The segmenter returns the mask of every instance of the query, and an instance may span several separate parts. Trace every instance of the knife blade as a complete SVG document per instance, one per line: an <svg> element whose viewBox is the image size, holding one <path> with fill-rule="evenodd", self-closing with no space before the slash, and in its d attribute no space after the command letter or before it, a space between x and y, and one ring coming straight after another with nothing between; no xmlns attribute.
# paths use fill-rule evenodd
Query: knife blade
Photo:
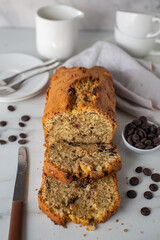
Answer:
<svg viewBox="0 0 160 240"><path fill-rule="evenodd" d="M23 210L23 205L25 198L25 193L27 178L28 163L27 156L27 152L25 147L21 147L19 148L18 157L18 164L17 173L14 191L12 206L11 213L10 224L9 235L8 240L21 240L22 230Z"/></svg>

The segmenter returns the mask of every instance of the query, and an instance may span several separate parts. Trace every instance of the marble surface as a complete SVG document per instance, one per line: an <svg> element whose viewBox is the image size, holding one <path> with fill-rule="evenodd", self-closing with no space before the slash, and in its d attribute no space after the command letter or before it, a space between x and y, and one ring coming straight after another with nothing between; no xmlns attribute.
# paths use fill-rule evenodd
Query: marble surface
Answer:
<svg viewBox="0 0 160 240"><path fill-rule="evenodd" d="M35 27L35 11L42 6L52 4L63 4L72 6L85 12L85 18L81 21L80 26L81 29L95 29L112 30L114 25L115 19L115 14L116 10L136 11L146 13L151 13L159 15L160 4L160 0L147 0L143 1L123 0L92 0L88 1L84 0L78 1L80 0L40 0L42 1L36 0L25 0L21 1L17 0L0 0L0 27Z"/></svg>
<svg viewBox="0 0 160 240"><path fill-rule="evenodd" d="M147 177L142 174L139 175L140 183L137 187L131 187L128 183L127 177L137 176L134 170L137 166L141 166L145 167L154 168L156 172L160 172L160 162L159 160L160 150L150 153L142 155L137 154L130 151L125 147L121 137L121 132L124 124L133 118L122 111L117 110L118 124L118 128L114 140L118 147L120 154L123 159L123 168L118 174L119 191L121 198L121 204L116 214L107 222L99 225L96 231L92 232L87 232L84 227L70 223L68 224L68 228L64 228L56 225L41 212L38 208L37 193L41 183L44 149L43 145L44 141L42 126L41 122L45 101L45 92L31 99L13 104L16 108L16 112L9 112L7 109L8 104L0 104L0 121L5 119L8 123L6 127L0 129L0 138L7 139L9 135L13 134L17 135L21 132L27 132L29 141L27 145L29 161L29 169L27 195L25 206L23 226L23 240L50 240L54 239L58 240L67 239L89 239L96 240L115 239L122 240L126 239L149 240L151 239L156 240L160 240L160 232L159 228L160 222L160 183L158 183L159 189L155 194L152 200L145 200L142 193L147 190L151 181L150 177ZM17 157L19 144L16 142L0 146L0 239L7 240L9 226L11 206L17 167ZM33 30L15 29L0 29L0 37L1 41L0 48L0 53L5 52L21 52L33 55L38 56L35 46L35 38ZM110 33L102 32L80 32L77 52L78 52L94 43L95 41L103 39L110 35ZM27 123L25 128L21 129L18 125L20 117L25 114L31 115L31 120ZM138 194L137 198L131 200L126 198L126 192L130 189L135 189ZM140 208L146 206L151 207L151 215L147 217L140 215ZM124 229L129 229L125 233ZM119 222L115 221L119 218ZM86 234L85 238L82 234Z"/></svg>

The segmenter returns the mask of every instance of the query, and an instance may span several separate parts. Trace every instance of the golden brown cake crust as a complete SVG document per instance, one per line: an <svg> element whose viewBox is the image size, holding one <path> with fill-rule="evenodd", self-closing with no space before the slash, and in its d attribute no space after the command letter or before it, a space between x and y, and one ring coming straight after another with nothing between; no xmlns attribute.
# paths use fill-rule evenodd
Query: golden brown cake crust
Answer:
<svg viewBox="0 0 160 240"><path fill-rule="evenodd" d="M67 91L71 88L74 83L83 79L91 77L99 80L99 84L96 90L97 94L97 98L91 105L88 109L90 110L94 110L100 113L105 116L109 117L113 122L116 131L116 113L115 109L116 105L115 94L113 86L112 76L108 70L100 66L95 66L90 69L87 69L83 67L75 67L69 68L63 67L59 68L56 72L50 79L50 86L46 94L46 99L47 101L44 112L43 123L48 116L64 112L69 108L71 93Z"/></svg>
<svg viewBox="0 0 160 240"><path fill-rule="evenodd" d="M62 225L64 228L66 225L66 223L72 221L72 222L77 224L81 224L84 226L88 225L88 222L84 220L84 222L82 219L78 221L77 221L76 217L75 219L73 216L71 220L69 216L61 215L61 216L55 213L53 209L52 210L48 207L46 206L41 197L41 193L43 189L45 183L45 179L47 175L43 173L42 180L42 184L40 189L38 195L39 208L53 221L56 223L54 224ZM108 210L108 211L103 213L94 224L103 223L107 220L114 214L116 213L118 206L119 208L120 202L120 197L118 191L118 186L116 174L113 174L114 178L114 182L115 186L114 191L118 193L117 194L115 201L114 206L111 206Z"/></svg>

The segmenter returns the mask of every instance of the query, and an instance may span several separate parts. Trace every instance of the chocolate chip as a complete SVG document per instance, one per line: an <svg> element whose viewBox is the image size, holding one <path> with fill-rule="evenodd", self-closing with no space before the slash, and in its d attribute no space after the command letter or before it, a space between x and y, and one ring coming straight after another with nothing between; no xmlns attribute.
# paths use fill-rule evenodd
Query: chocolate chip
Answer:
<svg viewBox="0 0 160 240"><path fill-rule="evenodd" d="M155 182L160 182L160 174L156 173L155 173L151 175L151 179Z"/></svg>
<svg viewBox="0 0 160 240"><path fill-rule="evenodd" d="M21 133L18 135L22 138L27 138L27 134L23 133Z"/></svg>
<svg viewBox="0 0 160 240"><path fill-rule="evenodd" d="M8 140L11 142L15 142L17 139L17 137L13 135L9 136Z"/></svg>
<svg viewBox="0 0 160 240"><path fill-rule="evenodd" d="M128 124L127 124L126 128L129 129L135 128L136 126L134 124L130 123Z"/></svg>
<svg viewBox="0 0 160 240"><path fill-rule="evenodd" d="M146 146L145 149L153 149L153 146Z"/></svg>
<svg viewBox="0 0 160 240"><path fill-rule="evenodd" d="M145 192L144 193L144 197L147 199L152 199L153 197L153 196L152 192L148 191L147 191Z"/></svg>
<svg viewBox="0 0 160 240"><path fill-rule="evenodd" d="M143 122L141 126L142 128L142 129L146 130L147 129L151 126L150 125L148 122L144 122L144 124Z"/></svg>
<svg viewBox="0 0 160 240"><path fill-rule="evenodd" d="M72 204L76 203L75 202L78 198L78 196L71 198L68 200L68 205Z"/></svg>
<svg viewBox="0 0 160 240"><path fill-rule="evenodd" d="M143 149L145 148L145 145L143 143L139 142L140 143L136 143L135 146L136 148Z"/></svg>
<svg viewBox="0 0 160 240"><path fill-rule="evenodd" d="M143 143L148 139L144 138L142 139L141 140L142 144Z"/></svg>
<svg viewBox="0 0 160 240"><path fill-rule="evenodd" d="M11 105L9 105L8 108L9 111L15 111L15 107Z"/></svg>
<svg viewBox="0 0 160 240"><path fill-rule="evenodd" d="M139 116L139 119L142 123L147 122L147 118L145 116L141 116L140 118Z"/></svg>
<svg viewBox="0 0 160 240"><path fill-rule="evenodd" d="M141 173L143 169L141 168L143 167L138 167L134 170L138 173Z"/></svg>
<svg viewBox="0 0 160 240"><path fill-rule="evenodd" d="M127 197L129 198L133 198L132 199L136 197L137 195L137 193L133 190L129 190L127 193Z"/></svg>
<svg viewBox="0 0 160 240"><path fill-rule="evenodd" d="M24 121L29 121L30 120L30 116L26 115L25 115L21 117L21 120Z"/></svg>
<svg viewBox="0 0 160 240"><path fill-rule="evenodd" d="M158 127L157 130L156 134L157 134L158 137L160 134L160 127Z"/></svg>
<svg viewBox="0 0 160 240"><path fill-rule="evenodd" d="M140 140L139 136L135 134L133 135L132 136L132 141L136 143Z"/></svg>
<svg viewBox="0 0 160 240"><path fill-rule="evenodd" d="M8 142L4 140L0 140L0 145L3 145L7 143Z"/></svg>
<svg viewBox="0 0 160 240"><path fill-rule="evenodd" d="M132 177L131 179L130 177L129 183L133 186L135 186L139 184L139 179L136 177Z"/></svg>
<svg viewBox="0 0 160 240"><path fill-rule="evenodd" d="M27 143L27 140L24 140L22 139L17 142L22 145L23 145Z"/></svg>
<svg viewBox="0 0 160 240"><path fill-rule="evenodd" d="M130 137L127 137L127 141L130 145L134 146L134 144L132 140L132 136L128 136Z"/></svg>
<svg viewBox="0 0 160 240"><path fill-rule="evenodd" d="M4 127L5 125L6 127L7 123L6 121L1 121L0 124L0 126Z"/></svg>
<svg viewBox="0 0 160 240"><path fill-rule="evenodd" d="M143 143L148 146L152 144L152 141L151 140L147 140Z"/></svg>
<svg viewBox="0 0 160 240"><path fill-rule="evenodd" d="M145 216L151 215L150 214L150 209L146 207L143 207L141 210L141 214Z"/></svg>
<svg viewBox="0 0 160 240"><path fill-rule="evenodd" d="M149 168L144 168L143 171L144 175L149 176L151 176L152 172Z"/></svg>
<svg viewBox="0 0 160 240"><path fill-rule="evenodd" d="M76 93L75 88L70 87L68 90L68 93L71 92L75 95Z"/></svg>
<svg viewBox="0 0 160 240"><path fill-rule="evenodd" d="M93 88L92 92L95 96L96 95L97 89L98 88Z"/></svg>
<svg viewBox="0 0 160 240"><path fill-rule="evenodd" d="M21 127L25 127L27 125L23 124L25 123L19 122L19 126Z"/></svg>
<svg viewBox="0 0 160 240"><path fill-rule="evenodd" d="M157 191L158 190L158 186L155 184L150 184L149 187L151 191Z"/></svg>
<svg viewBox="0 0 160 240"><path fill-rule="evenodd" d="M153 124L152 124L149 129L151 133L155 133L157 131L157 127Z"/></svg>
<svg viewBox="0 0 160 240"><path fill-rule="evenodd" d="M154 145L155 144L159 144L160 142L160 138L159 137L155 137L153 140Z"/></svg>
<svg viewBox="0 0 160 240"><path fill-rule="evenodd" d="M140 126L141 124L141 120L137 119L133 120L132 123L136 126Z"/></svg>

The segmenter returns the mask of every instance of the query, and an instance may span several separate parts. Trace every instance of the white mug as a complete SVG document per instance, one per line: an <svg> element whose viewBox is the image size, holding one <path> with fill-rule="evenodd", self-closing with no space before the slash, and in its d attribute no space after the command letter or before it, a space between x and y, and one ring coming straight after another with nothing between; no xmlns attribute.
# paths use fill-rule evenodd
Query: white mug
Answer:
<svg viewBox="0 0 160 240"><path fill-rule="evenodd" d="M73 55L76 47L78 31L78 26L79 18L84 17L84 13L78 10L68 6L62 5L51 5L40 8L37 12L36 17L36 42L37 50L39 54L46 58L54 58L60 60L65 60Z"/></svg>
<svg viewBox="0 0 160 240"><path fill-rule="evenodd" d="M155 42L160 43L160 40L155 37L151 38L134 38L124 34L125 33L120 32L120 31L115 25L114 32L114 37L117 44L127 52L134 57L136 57L140 58L144 57L149 54L154 55L160 56L160 52L155 52L153 51L155 43Z"/></svg>
<svg viewBox="0 0 160 240"><path fill-rule="evenodd" d="M159 35L160 33L160 18L149 15L137 13L122 11L117 11L116 14L116 25L121 32L129 36L137 38L152 38Z"/></svg>

